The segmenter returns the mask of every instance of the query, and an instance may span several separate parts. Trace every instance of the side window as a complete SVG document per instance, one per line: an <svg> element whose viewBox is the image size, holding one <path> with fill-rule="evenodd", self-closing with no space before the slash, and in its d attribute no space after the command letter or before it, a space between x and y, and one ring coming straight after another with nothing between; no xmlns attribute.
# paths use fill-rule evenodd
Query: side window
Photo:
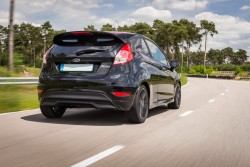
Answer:
<svg viewBox="0 0 250 167"><path fill-rule="evenodd" d="M150 57L150 55L149 51L145 42L142 38L134 38L130 39L130 44L131 42L132 49L134 52L138 52L143 54L149 57Z"/></svg>
<svg viewBox="0 0 250 167"><path fill-rule="evenodd" d="M157 61L167 65L170 66L168 61L167 61L165 56L159 48L152 42L146 39L146 41L151 52L153 59Z"/></svg>

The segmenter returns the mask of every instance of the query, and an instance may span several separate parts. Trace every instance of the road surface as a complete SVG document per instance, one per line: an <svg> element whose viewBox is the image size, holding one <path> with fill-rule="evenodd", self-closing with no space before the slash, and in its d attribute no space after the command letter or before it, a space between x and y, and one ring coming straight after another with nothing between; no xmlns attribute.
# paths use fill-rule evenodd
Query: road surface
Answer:
<svg viewBox="0 0 250 167"><path fill-rule="evenodd" d="M149 117L144 124L127 124L123 112L116 111L85 109L75 109L68 110L66 114L62 119L54 120L44 118L40 113L38 109L29 111L0 115L0 167L6 167L21 166L25 167L42 166L46 167L51 166L55 167L82 166L116 166L123 167L131 166L142 167L153 166L186 167L223 167L245 167L250 166L250 82L246 81L239 81L207 79L189 78L189 83L182 88L182 104L180 109L176 110L170 110L163 107L157 108L150 111Z"/></svg>

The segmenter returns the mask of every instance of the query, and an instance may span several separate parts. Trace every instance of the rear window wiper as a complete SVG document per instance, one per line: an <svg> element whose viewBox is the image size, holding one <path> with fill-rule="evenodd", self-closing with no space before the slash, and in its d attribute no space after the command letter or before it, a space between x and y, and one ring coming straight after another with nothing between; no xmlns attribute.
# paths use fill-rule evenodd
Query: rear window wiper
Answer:
<svg viewBox="0 0 250 167"><path fill-rule="evenodd" d="M86 50L81 50L74 53L77 55L86 54L98 52L104 52L108 50L98 49L84 49Z"/></svg>

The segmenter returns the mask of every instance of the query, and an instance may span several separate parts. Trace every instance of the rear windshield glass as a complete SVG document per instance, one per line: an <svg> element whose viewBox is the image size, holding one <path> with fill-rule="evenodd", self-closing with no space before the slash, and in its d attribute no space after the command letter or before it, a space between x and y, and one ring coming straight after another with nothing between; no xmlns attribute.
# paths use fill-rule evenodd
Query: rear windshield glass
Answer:
<svg viewBox="0 0 250 167"><path fill-rule="evenodd" d="M112 51L116 49L118 45L119 45L123 42L122 41L115 37L111 35L105 34L94 34L80 35L68 34L64 34L66 35L62 35L54 39L54 43L55 45L52 50L53 53L74 53L81 50L87 50Z"/></svg>

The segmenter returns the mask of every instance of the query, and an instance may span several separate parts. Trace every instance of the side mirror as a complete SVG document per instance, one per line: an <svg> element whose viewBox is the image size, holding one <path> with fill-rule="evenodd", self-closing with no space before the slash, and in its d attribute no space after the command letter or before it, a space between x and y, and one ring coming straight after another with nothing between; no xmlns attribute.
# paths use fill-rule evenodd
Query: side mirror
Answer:
<svg viewBox="0 0 250 167"><path fill-rule="evenodd" d="M180 65L178 60L173 60L169 62L171 63L170 64L171 68L173 68L173 69L179 66Z"/></svg>

